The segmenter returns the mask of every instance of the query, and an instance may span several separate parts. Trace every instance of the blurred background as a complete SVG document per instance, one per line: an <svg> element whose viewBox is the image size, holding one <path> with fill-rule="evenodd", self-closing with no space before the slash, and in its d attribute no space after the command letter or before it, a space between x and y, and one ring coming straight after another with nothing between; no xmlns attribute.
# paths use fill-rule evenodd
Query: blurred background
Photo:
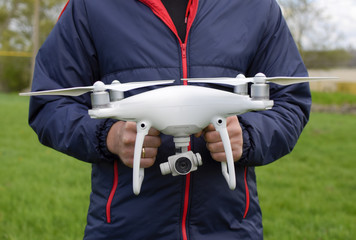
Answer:
<svg viewBox="0 0 356 240"><path fill-rule="evenodd" d="M275 163L256 169L266 239L353 239L356 235L356 178L354 173L356 168L356 135L355 131L356 113L356 0L278 0L305 63L311 76L335 76L340 78L337 82L311 83L313 105L310 120L293 152ZM53 27L67 0L0 0L0 108L1 112L0 125L0 240L11 239L82 239L86 220L86 214L89 202L91 166L43 146L38 142L37 137L27 124L28 104L29 99L17 96L17 92L30 90L34 58L39 48Z"/></svg>
<svg viewBox="0 0 356 240"><path fill-rule="evenodd" d="M336 3L330 0L278 0L303 58L309 70L311 75L321 74L319 70L314 73L315 69L329 71L342 79L351 80L352 70L356 68L356 30L355 24L356 20L356 2L352 0L341 0ZM44 41L56 22L59 15L67 0L0 0L0 92L15 92L28 88L31 84L31 80L34 58L39 48Z"/></svg>

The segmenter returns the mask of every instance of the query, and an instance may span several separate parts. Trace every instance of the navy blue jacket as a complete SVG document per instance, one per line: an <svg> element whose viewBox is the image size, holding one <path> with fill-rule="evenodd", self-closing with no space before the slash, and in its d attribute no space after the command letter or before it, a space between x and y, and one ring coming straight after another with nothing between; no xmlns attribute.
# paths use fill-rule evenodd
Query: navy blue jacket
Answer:
<svg viewBox="0 0 356 240"><path fill-rule="evenodd" d="M184 177L162 176L159 167L160 163L167 161L167 157L175 153L172 137L163 135L156 162L153 166L145 170L145 176L140 195L135 196L132 191L132 169L123 165L119 159L108 151L106 145L106 136L115 119L91 119L87 113L91 106L89 93L76 97L31 97L29 121L42 143L64 153L92 164L92 190L84 239L195 239L263 239L261 213L258 201L254 167L270 163L289 153L293 148L308 120L311 101L308 83L285 86L271 84L270 92L275 104L272 110L246 113L238 117L243 130L244 146L242 159L236 163L237 186L234 192L230 190L221 172L220 163L212 160L203 139L192 137L191 143L192 151L202 154L203 165L196 171ZM175 79L175 84L182 84L181 77L234 77L241 72L250 77L261 71L268 76L306 76L307 72L275 0L192 0L189 6L186 39L181 40L167 12L159 0L71 0L38 54L33 82L33 91L88 85L100 80L108 84L117 79L122 82ZM139 93L143 89L127 92L127 96Z"/></svg>

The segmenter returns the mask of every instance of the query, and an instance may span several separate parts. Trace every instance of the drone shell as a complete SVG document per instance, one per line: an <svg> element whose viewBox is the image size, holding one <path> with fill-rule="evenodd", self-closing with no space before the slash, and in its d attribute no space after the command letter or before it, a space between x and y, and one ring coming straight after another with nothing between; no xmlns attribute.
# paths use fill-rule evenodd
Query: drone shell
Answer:
<svg viewBox="0 0 356 240"><path fill-rule="evenodd" d="M187 86L173 86L157 89L133 96L127 98L116 102L111 103L111 106L107 108L101 108L89 110L89 114L94 118L113 118L126 121L149 121L150 125L163 133L174 136L187 136L198 132L210 124L213 118L217 116L224 117L240 114L252 110L269 108L273 105L273 101L251 101L250 97L246 95L240 95L220 90L209 88L189 85Z"/></svg>

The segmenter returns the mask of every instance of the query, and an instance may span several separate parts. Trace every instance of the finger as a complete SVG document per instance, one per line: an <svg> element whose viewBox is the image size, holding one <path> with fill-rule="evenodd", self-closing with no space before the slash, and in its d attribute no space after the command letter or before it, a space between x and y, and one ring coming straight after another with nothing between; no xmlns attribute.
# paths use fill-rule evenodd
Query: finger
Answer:
<svg viewBox="0 0 356 240"><path fill-rule="evenodd" d="M147 168L151 167L154 163L155 162L155 158L141 158L140 167L143 168Z"/></svg>
<svg viewBox="0 0 356 240"><path fill-rule="evenodd" d="M221 162L225 162L227 161L226 154L225 152L217 152L215 153L211 153L211 157L216 161ZM242 150L240 149L236 150L235 150L231 153L233 153L233 159L235 162L239 160L240 159L242 154Z"/></svg>
<svg viewBox="0 0 356 240"><path fill-rule="evenodd" d="M154 128L150 128L149 133L148 131L148 135L152 136L156 136L160 135L160 131L158 131L158 130Z"/></svg>
<svg viewBox="0 0 356 240"><path fill-rule="evenodd" d="M157 148L144 147L141 156L142 159L147 158L156 158L158 150Z"/></svg>
<svg viewBox="0 0 356 240"><path fill-rule="evenodd" d="M127 121L129 122L125 122L125 130L129 131L133 131L136 132L137 130L137 126L136 122L135 122Z"/></svg>
<svg viewBox="0 0 356 240"><path fill-rule="evenodd" d="M198 138L203 135L203 131L201 131L199 132L193 135L197 138Z"/></svg>
<svg viewBox="0 0 356 240"><path fill-rule="evenodd" d="M124 122L122 126L119 130L118 134L121 136L121 140L125 147L126 146L130 146L135 144L136 134L137 133L136 124L135 122Z"/></svg>
<svg viewBox="0 0 356 240"><path fill-rule="evenodd" d="M136 145L135 144L136 138L136 133L129 134L131 133L127 132L126 133L122 135L122 141L123 147L127 147Z"/></svg>
<svg viewBox="0 0 356 240"><path fill-rule="evenodd" d="M216 161L221 162L226 162L226 156L225 152L220 152L216 153L211 153L211 157Z"/></svg>
<svg viewBox="0 0 356 240"><path fill-rule="evenodd" d="M144 147L142 150L141 160L140 165L140 167L145 168L151 167L154 164L157 154L158 151L157 148Z"/></svg>
<svg viewBox="0 0 356 240"><path fill-rule="evenodd" d="M207 143L206 146L209 151L213 153L221 152L225 152L225 150L223 142L217 142L215 143ZM238 141L232 141L234 142L230 142L232 151L239 151L237 150L241 149L242 144Z"/></svg>
<svg viewBox="0 0 356 240"><path fill-rule="evenodd" d="M214 130L215 131L209 131L205 132L204 137L205 141L208 143L212 143L221 142L221 137L219 132Z"/></svg>
<svg viewBox="0 0 356 240"><path fill-rule="evenodd" d="M226 161L226 155L224 146L222 142L217 142L219 143L207 143L207 148L211 154L211 155L213 159L221 162L222 161ZM231 145L233 156L234 161L236 161L240 159L242 154L242 148L240 144L237 144L231 143Z"/></svg>
<svg viewBox="0 0 356 240"><path fill-rule="evenodd" d="M230 124L228 123L235 122L237 121L238 123L238 119L237 116L230 116L226 118L226 122L228 126Z"/></svg>
<svg viewBox="0 0 356 240"><path fill-rule="evenodd" d="M143 146L145 147L149 147L158 148L161 144L161 138L158 136L152 136L146 135L144 139L144 141Z"/></svg>
<svg viewBox="0 0 356 240"><path fill-rule="evenodd" d="M140 168L146 168L150 167L154 164L155 160L155 158L141 158L140 161ZM126 165L128 167L133 168L133 158L128 158L126 159L121 159L125 166Z"/></svg>
<svg viewBox="0 0 356 240"><path fill-rule="evenodd" d="M204 130L206 132L212 131L216 131L216 130L213 124L209 124Z"/></svg>
<svg viewBox="0 0 356 240"><path fill-rule="evenodd" d="M209 151L209 152L214 153L224 152L224 147L222 142L217 142L215 143L207 143L206 146Z"/></svg>

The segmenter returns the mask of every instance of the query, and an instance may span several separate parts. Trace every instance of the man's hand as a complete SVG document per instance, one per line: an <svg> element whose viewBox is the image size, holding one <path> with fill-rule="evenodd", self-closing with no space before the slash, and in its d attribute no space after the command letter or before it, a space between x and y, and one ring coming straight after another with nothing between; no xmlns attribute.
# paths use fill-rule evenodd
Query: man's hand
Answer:
<svg viewBox="0 0 356 240"><path fill-rule="evenodd" d="M223 144L219 132L216 131L212 123L203 130L203 131L195 135L197 138L203 134L206 144L207 148L210 152L213 159L219 162L226 162L226 156ZM228 117L226 121L228 134L230 139L233 155L234 161L238 161L241 158L243 149L243 141L242 130L237 117L236 116Z"/></svg>
<svg viewBox="0 0 356 240"><path fill-rule="evenodd" d="M109 151L114 154L118 155L123 163L127 166L133 168L133 162L135 143L137 133L136 122L128 122L118 121L113 125L109 131L107 138L107 146ZM148 135L145 136L143 145L144 151L144 157L141 158L141 162L140 167L147 168L153 165L155 161L157 154L158 148L161 144L160 132L152 127L149 131Z"/></svg>

